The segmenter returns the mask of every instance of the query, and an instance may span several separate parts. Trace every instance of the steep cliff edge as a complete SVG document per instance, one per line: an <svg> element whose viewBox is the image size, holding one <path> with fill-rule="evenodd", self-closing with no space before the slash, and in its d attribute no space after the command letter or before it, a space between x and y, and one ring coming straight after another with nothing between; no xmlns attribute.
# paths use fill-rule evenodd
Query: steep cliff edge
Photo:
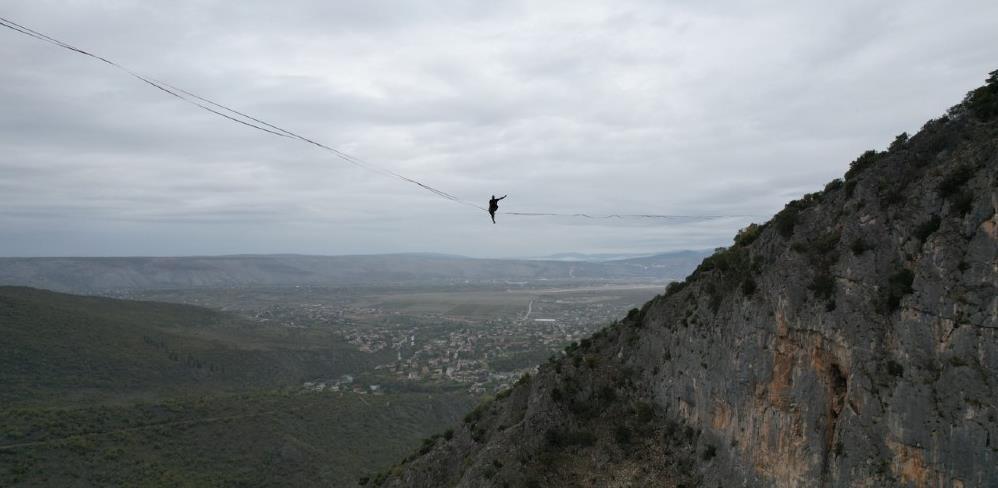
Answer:
<svg viewBox="0 0 998 488"><path fill-rule="evenodd" d="M432 440L402 463L364 482L372 485L433 487L444 486L998 486L998 219L998 71L986 85L914 136L899 136L886 152L868 152L855 161L843 180L832 181L824 191L792 202L768 223L741 231L732 246L706 259L694 273L618 323L573 346L495 400L480 405L458 428Z"/></svg>

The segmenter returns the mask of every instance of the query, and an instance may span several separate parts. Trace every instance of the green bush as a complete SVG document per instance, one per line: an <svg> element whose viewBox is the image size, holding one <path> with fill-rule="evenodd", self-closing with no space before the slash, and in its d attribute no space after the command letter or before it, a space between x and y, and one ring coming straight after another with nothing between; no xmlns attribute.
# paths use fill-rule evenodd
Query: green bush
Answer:
<svg viewBox="0 0 998 488"><path fill-rule="evenodd" d="M493 399L487 396L483 401L464 417L464 423L469 424L475 423L481 418L491 405Z"/></svg>
<svg viewBox="0 0 998 488"><path fill-rule="evenodd" d="M969 191L963 190L950 198L952 206L952 210L962 217L968 213L972 209L973 203L973 196Z"/></svg>
<svg viewBox="0 0 998 488"><path fill-rule="evenodd" d="M830 273L820 273L814 277L808 288L813 291L815 297L827 299L833 295L835 290L835 279Z"/></svg>
<svg viewBox="0 0 998 488"><path fill-rule="evenodd" d="M896 151L902 149L907 142L909 138L908 132L903 132L897 136L893 142L889 145L889 151Z"/></svg>
<svg viewBox="0 0 998 488"><path fill-rule="evenodd" d="M677 433L678 433L680 427L679 423L671 419L667 419L663 426L663 438L666 444L671 444L678 439Z"/></svg>
<svg viewBox="0 0 998 488"><path fill-rule="evenodd" d="M697 271L702 272L717 270L723 273L734 272L739 273L747 271L750 267L748 251L739 247L734 247L730 248L717 248L714 254L704 259Z"/></svg>
<svg viewBox="0 0 998 488"><path fill-rule="evenodd" d="M861 255L872 248L860 238L856 238L850 246L852 253L857 256Z"/></svg>
<svg viewBox="0 0 998 488"><path fill-rule="evenodd" d="M845 192L845 196L847 199L852 197L857 183L856 180L849 180L845 182L844 188Z"/></svg>
<svg viewBox="0 0 998 488"><path fill-rule="evenodd" d="M903 297L913 292L912 283L913 285L914 275L912 271L907 269L902 269L890 277L888 281L886 301L887 311L892 312L898 309L901 301Z"/></svg>
<svg viewBox="0 0 998 488"><path fill-rule="evenodd" d="M645 424L651 421L654 417L654 408L652 404L648 402L642 401L637 401L634 408L635 412L635 416L637 417L638 421Z"/></svg>
<svg viewBox="0 0 998 488"><path fill-rule="evenodd" d="M894 377L902 377L904 373L904 367L900 363L893 359L886 362L886 369L889 374Z"/></svg>
<svg viewBox="0 0 998 488"><path fill-rule="evenodd" d="M668 297L674 295L679 292L687 286L687 282L683 281L683 282L675 281L668 284L665 290L665 297Z"/></svg>
<svg viewBox="0 0 998 488"><path fill-rule="evenodd" d="M597 395L597 398L600 403L605 406L610 404L615 401L617 396L616 391L613 387L606 385L601 387Z"/></svg>
<svg viewBox="0 0 998 488"><path fill-rule="evenodd" d="M486 435L487 433L485 429L480 427L475 426L471 430L471 437L474 442L479 443L483 443L486 439Z"/></svg>
<svg viewBox="0 0 998 488"><path fill-rule="evenodd" d="M760 225L753 223L737 232L735 239L734 240L735 245L744 247L749 245L753 242L760 236L762 228Z"/></svg>
<svg viewBox="0 0 998 488"><path fill-rule="evenodd" d="M939 229L942 220L937 215L933 215L931 218L916 227L914 234L920 241L925 242L928 237L929 237Z"/></svg>
<svg viewBox="0 0 998 488"><path fill-rule="evenodd" d="M885 208L902 203L905 197L905 193L901 187L894 185L883 184L880 191L880 197L881 205Z"/></svg>
<svg viewBox="0 0 998 488"><path fill-rule="evenodd" d="M956 168L943 179L938 186L937 190L939 195L944 198L950 197L963 189L963 185L972 178L975 172L971 166L967 165L961 165Z"/></svg>
<svg viewBox="0 0 998 488"><path fill-rule="evenodd" d="M599 406L592 402L573 397L570 397L567 403L567 408L570 413L583 420L593 418L599 415L600 411Z"/></svg>
<svg viewBox="0 0 998 488"><path fill-rule="evenodd" d="M838 259L837 247L842 235L838 230L832 230L823 233L812 240L807 242L797 242L791 247L796 251L804 254L815 269L815 276L807 287L814 292L817 298L829 299L834 294L835 286L835 280L830 269Z"/></svg>
<svg viewBox="0 0 998 488"><path fill-rule="evenodd" d="M571 430L563 432L555 429L549 429L545 434L545 441L548 446L555 447L562 447L579 446L586 447L594 445L596 439L594 435L590 432L582 430Z"/></svg>
<svg viewBox="0 0 998 488"><path fill-rule="evenodd" d="M793 233L794 229L798 222L800 212L817 202L817 198L813 194L809 194L801 199L792 201L787 204L784 209L774 216L773 221L775 227L780 235L785 238L789 238Z"/></svg>
<svg viewBox="0 0 998 488"><path fill-rule="evenodd" d="M427 438L422 440L422 444L418 450L418 454L421 456L427 454L432 449L435 444L436 438Z"/></svg>
<svg viewBox="0 0 998 488"><path fill-rule="evenodd" d="M645 325L645 319L647 316L647 314L653 304L654 304L655 300L654 299L646 302L640 309L637 316L637 320L633 322L633 327L640 328Z"/></svg>
<svg viewBox="0 0 998 488"><path fill-rule="evenodd" d="M845 178L847 181L855 178L860 173L874 164L879 160L881 155L874 150L868 150L850 164L850 169L845 173Z"/></svg>
<svg viewBox="0 0 998 488"><path fill-rule="evenodd" d="M625 425L618 425L614 431L614 439L618 445L622 446L626 446L630 444L632 440L632 432L630 428Z"/></svg>
<svg viewBox="0 0 998 488"><path fill-rule="evenodd" d="M827 255L833 251L834 251L841 237L841 232L833 230L822 234L812 242L812 254L816 257Z"/></svg>
<svg viewBox="0 0 998 488"><path fill-rule="evenodd" d="M641 320L640 314L640 310L637 308L633 308L628 311L626 318L627 321L637 322Z"/></svg>
<svg viewBox="0 0 998 488"><path fill-rule="evenodd" d="M687 441L692 443L696 440L700 433L695 429L691 426L687 425L684 429L684 434Z"/></svg>
<svg viewBox="0 0 998 488"><path fill-rule="evenodd" d="M715 446L711 445L707 445L703 452L702 457L703 461L708 461L716 457L716 450Z"/></svg>
<svg viewBox="0 0 998 488"><path fill-rule="evenodd" d="M962 105L983 120L987 120L998 117L998 70L990 72L985 85L968 93Z"/></svg>

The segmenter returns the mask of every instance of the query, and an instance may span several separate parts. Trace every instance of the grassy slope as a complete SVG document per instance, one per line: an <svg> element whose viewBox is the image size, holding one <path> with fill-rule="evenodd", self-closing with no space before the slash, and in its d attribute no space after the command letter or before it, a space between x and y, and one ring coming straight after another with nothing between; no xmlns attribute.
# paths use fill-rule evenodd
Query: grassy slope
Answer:
<svg viewBox="0 0 998 488"><path fill-rule="evenodd" d="M0 378L0 403L17 404L83 403L126 398L152 399L173 395L288 386L323 375L327 377L363 369L385 359L358 352L327 331L265 327L244 321L230 315L190 306L75 296L25 288L0 287Z"/></svg>
<svg viewBox="0 0 998 488"><path fill-rule="evenodd" d="M472 403L462 392L404 393L382 396L293 392L300 381L362 370L384 359L357 352L328 332L260 326L226 314L196 307L73 296L26 288L0 287L0 464L0 486L202 485L345 485L414 449L422 438L454 422Z"/></svg>
<svg viewBox="0 0 998 488"><path fill-rule="evenodd" d="M331 393L304 393L261 392L238 395L217 395L198 399L126 406L103 406L75 409L26 408L3 411L3 438L0 442L0 486L211 486L352 486L361 475L378 469L414 449L421 439L444 429L469 408L471 401L462 393L418 393L380 396Z"/></svg>

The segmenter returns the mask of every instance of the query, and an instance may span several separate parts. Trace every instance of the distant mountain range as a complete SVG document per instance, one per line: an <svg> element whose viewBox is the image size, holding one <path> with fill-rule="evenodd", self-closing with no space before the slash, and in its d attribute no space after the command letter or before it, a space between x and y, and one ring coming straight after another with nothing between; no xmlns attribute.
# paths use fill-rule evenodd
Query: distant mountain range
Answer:
<svg viewBox="0 0 998 488"><path fill-rule="evenodd" d="M577 253L568 252L570 253L558 253L546 256L526 258L532 260L544 260L574 262L604 262L646 257L660 255L655 253L599 253L595 254ZM681 251L668 254L677 255L684 253L696 253L702 258L703 254L701 254L697 251Z"/></svg>
<svg viewBox="0 0 998 488"><path fill-rule="evenodd" d="M195 257L120 257L0 258L0 285L29 286L67 292L90 293L124 290L208 287L323 285L431 284L478 283L499 281L608 280L669 281L686 277L708 253L704 251L683 251L627 259L607 260L598 256L584 259L585 255L573 255L577 260L479 259L438 254L407 254L331 256L285 255L246 255Z"/></svg>

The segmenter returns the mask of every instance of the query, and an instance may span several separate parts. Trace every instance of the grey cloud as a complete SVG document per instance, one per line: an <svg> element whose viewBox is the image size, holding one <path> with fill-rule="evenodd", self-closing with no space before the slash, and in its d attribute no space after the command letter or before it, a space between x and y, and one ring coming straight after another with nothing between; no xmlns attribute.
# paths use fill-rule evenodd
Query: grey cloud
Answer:
<svg viewBox="0 0 998 488"><path fill-rule="evenodd" d="M481 205L492 193L508 193L495 227L481 211L442 200L412 185L366 172L315 148L240 127L179 102L99 63L6 31L0 32L0 108L0 255L79 254L205 254L255 252L343 253L433 251L485 256L535 255L564 251L642 252L726 245L736 229L762 217L691 222L617 221L515 217L502 211L772 215L788 201L841 175L854 157L939 114L995 69L997 3L972 0L955 9L949 2L672 2L633 0L609 2L300 2L290 3L189 0L174 2L66 2L8 1L3 15L110 57L138 71L214 98Z"/></svg>

